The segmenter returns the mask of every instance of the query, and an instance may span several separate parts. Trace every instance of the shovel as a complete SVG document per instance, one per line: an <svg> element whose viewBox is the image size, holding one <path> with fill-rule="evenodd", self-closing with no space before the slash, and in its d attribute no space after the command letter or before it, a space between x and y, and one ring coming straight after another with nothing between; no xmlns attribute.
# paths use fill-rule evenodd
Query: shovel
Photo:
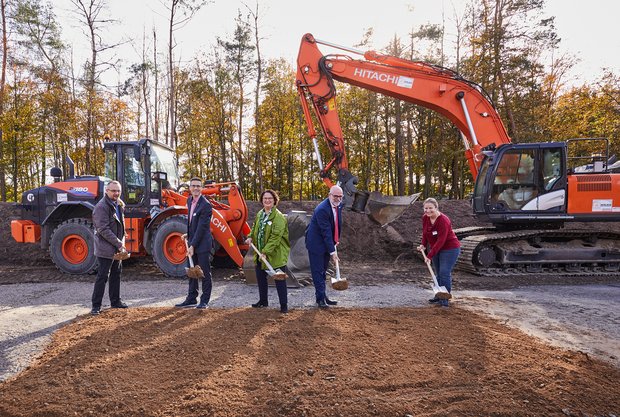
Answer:
<svg viewBox="0 0 620 417"><path fill-rule="evenodd" d="M434 297L438 299L442 299L447 300L452 298L452 295L448 291L445 286L439 286L434 272L430 264L426 262L427 258L423 248L419 250L422 254L425 262L428 268L433 280L433 284L432 289L434 293Z"/></svg>
<svg viewBox="0 0 620 417"><path fill-rule="evenodd" d="M287 274L280 269L274 270L272 266L256 247L251 241L250 245L252 248L259 256L268 268L266 272L270 276L275 280L281 281L287 279Z"/></svg>
<svg viewBox="0 0 620 417"><path fill-rule="evenodd" d="M335 263L335 267L336 273L335 277L331 277L331 285L334 290L346 290L348 287L348 282L346 278L342 278L340 274L339 263L337 260ZM337 249L335 249L336 251L336 256L337 254Z"/></svg>
<svg viewBox="0 0 620 417"><path fill-rule="evenodd" d="M200 265L194 266L194 265L192 257L191 255L190 257L188 252L188 259L190 267L185 269L188 278L193 279L201 279L205 276L203 271ZM189 249L187 240L184 237L184 240L187 252Z"/></svg>

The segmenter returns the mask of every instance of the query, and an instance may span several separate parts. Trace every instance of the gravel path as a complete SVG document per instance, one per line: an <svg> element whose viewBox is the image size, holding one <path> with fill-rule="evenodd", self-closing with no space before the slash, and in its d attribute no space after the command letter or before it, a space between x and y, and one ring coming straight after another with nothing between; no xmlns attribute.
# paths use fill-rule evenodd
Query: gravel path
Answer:
<svg viewBox="0 0 620 417"><path fill-rule="evenodd" d="M582 351L620 366L620 285L584 285L580 286L551 286L529 287L508 291L462 291L455 294L454 306L488 314L556 346ZM92 283L76 282L59 282L53 283L1 285L0 290L0 382L24 369L40 354L49 341L53 331L79 316L89 313ZM411 284L386 284L378 286L351 286L349 290L340 292L330 291L330 297L339 300L338 307L361 308L394 307L400 306L419 307L426 306L430 291ZM138 281L122 283L122 299L132 307L170 307L183 300L187 287L186 281ZM210 306L214 308L246 308L258 298L256 287L237 282L215 282ZM314 290L311 286L289 290L289 308L314 308ZM274 309L278 306L276 290L271 287L269 296Z"/></svg>

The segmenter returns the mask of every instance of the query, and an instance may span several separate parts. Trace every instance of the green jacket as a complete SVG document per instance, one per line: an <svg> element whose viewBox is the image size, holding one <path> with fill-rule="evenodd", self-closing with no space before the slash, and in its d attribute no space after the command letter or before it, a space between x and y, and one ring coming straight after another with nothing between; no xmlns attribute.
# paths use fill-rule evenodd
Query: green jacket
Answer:
<svg viewBox="0 0 620 417"><path fill-rule="evenodd" d="M274 269L285 266L288 260L290 249L288 226L285 216L274 206L269 214L265 228L264 242L262 248L258 246L258 237L260 225L263 220L265 213L263 209L258 212L254 221L250 235L252 241L262 253L266 255L268 261ZM263 270L268 270L266 266L261 260L261 266ZM258 262L258 255L255 255L255 261Z"/></svg>

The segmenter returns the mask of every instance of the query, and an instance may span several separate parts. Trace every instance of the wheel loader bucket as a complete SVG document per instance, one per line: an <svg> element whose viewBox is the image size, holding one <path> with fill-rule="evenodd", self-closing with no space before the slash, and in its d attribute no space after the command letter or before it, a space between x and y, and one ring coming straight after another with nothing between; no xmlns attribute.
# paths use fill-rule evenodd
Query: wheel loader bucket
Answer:
<svg viewBox="0 0 620 417"><path fill-rule="evenodd" d="M414 202L418 199L421 193L418 193L407 196L384 196L381 192L370 192L365 208L365 212L371 219L379 224L379 225L384 226L395 220Z"/></svg>

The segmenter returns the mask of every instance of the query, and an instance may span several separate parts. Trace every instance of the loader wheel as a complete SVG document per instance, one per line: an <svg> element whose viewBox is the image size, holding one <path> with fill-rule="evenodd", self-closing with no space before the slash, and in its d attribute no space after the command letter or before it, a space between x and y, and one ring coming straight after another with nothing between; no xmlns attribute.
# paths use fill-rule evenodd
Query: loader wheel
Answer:
<svg viewBox="0 0 620 417"><path fill-rule="evenodd" d="M74 218L66 221L57 226L52 234L49 247L51 258L58 269L65 273L74 274L89 274L96 271L98 264L97 259L94 253L94 229L91 221L81 218Z"/></svg>
<svg viewBox="0 0 620 417"><path fill-rule="evenodd" d="M186 257L186 247L181 235L187 233L187 217L184 215L176 215L170 217L162 222L154 231L152 242L151 252L154 260L158 266L165 275L173 277L185 277Z"/></svg>

